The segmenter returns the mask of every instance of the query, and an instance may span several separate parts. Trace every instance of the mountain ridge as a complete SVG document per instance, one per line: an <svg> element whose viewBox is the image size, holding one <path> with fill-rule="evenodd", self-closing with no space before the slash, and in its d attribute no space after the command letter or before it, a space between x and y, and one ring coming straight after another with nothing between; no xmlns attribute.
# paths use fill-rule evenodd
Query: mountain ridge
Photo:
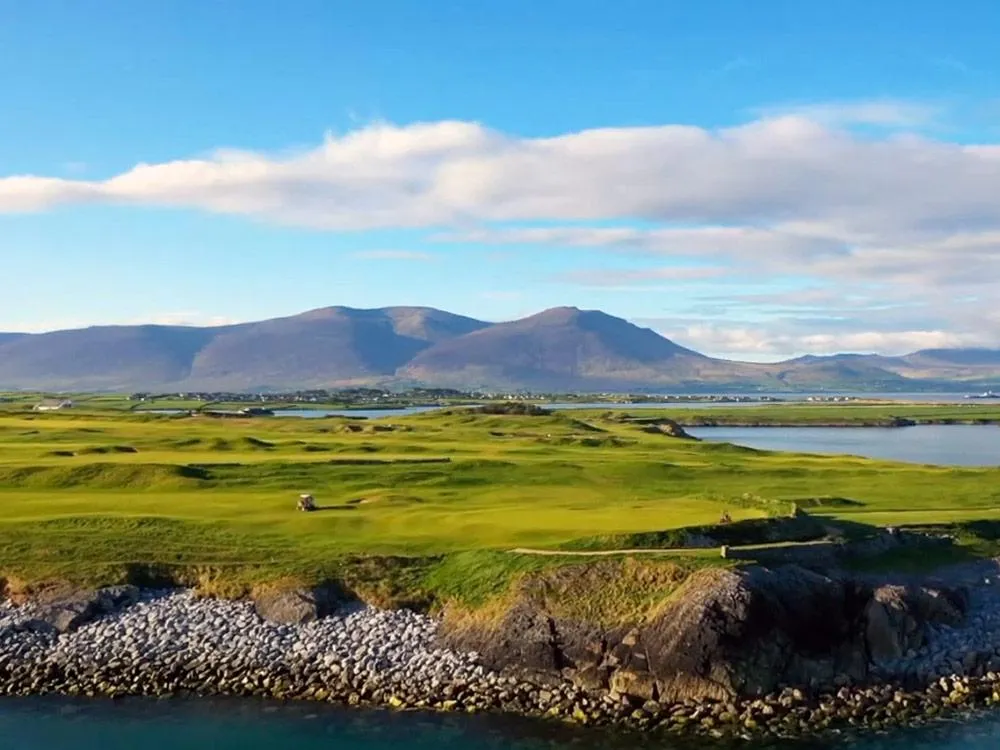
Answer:
<svg viewBox="0 0 1000 750"><path fill-rule="evenodd" d="M357 308L329 306L294 315L252 322L204 327L169 325L100 326L43 333L0 333L0 388L64 390L276 390L294 388L413 384L456 387L549 390L636 390L717 387L770 390L833 388L848 390L922 388L941 382L977 384L1000 378L1000 349L928 349L897 357L869 354L810 355L775 363L750 363L715 358L683 346L649 329L597 310L558 306L513 321L489 322L428 307Z"/></svg>

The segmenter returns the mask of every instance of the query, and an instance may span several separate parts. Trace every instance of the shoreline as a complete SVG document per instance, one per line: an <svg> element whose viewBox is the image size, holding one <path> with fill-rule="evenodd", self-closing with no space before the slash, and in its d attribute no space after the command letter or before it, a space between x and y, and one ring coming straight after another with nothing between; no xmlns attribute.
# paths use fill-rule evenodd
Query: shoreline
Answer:
<svg viewBox="0 0 1000 750"><path fill-rule="evenodd" d="M889 420L881 419L849 421L843 420L835 420L820 422L794 421L767 421L728 419L687 419L681 417L673 419L683 428L710 428L721 427L763 428L866 428L895 429L926 426L993 426L1000 425L1000 419L970 419L964 420L945 418L923 418L919 419L899 418ZM640 423L641 419L631 420Z"/></svg>
<svg viewBox="0 0 1000 750"><path fill-rule="evenodd" d="M800 737L866 729L877 730L921 724L1000 704L1000 595L991 588L988 596L975 597L964 628L934 631L927 653L877 664L874 680L865 685L844 685L835 692L820 694L790 687L766 696L724 700L700 699L669 703L640 700L605 690L589 691L564 681L486 669L476 654L442 648L437 639L437 620L405 610L379 610L358 604L305 625L279 625L260 618L250 602L199 598L190 590L143 590L136 602L61 634L37 621L38 607L0 602L0 696L59 695L94 698L194 696L238 696L396 709L475 713L496 712L579 724L674 734L753 738Z"/></svg>

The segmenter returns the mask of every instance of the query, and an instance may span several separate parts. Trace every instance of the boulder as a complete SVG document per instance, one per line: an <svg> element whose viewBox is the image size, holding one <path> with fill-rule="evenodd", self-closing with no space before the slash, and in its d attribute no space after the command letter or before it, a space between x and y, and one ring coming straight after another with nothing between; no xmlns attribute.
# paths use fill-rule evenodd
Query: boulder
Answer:
<svg viewBox="0 0 1000 750"><path fill-rule="evenodd" d="M623 695L642 703L652 700L658 700L658 690L656 678L647 671L634 671L630 669L619 669L612 674L610 680L610 689L615 693Z"/></svg>
<svg viewBox="0 0 1000 750"><path fill-rule="evenodd" d="M43 592L32 602L36 611L32 627L40 629L46 626L60 633L70 632L102 616L116 613L136 603L139 598L139 590L136 586L125 585L93 590L86 590L65 588L53 589Z"/></svg>
<svg viewBox="0 0 1000 750"><path fill-rule="evenodd" d="M464 651L478 652L483 663L494 669L502 670L511 666L530 673L556 673L567 665L555 640L554 621L543 608L539 608L528 601L517 602L494 626L484 626L479 622L449 621L445 638L449 647Z"/></svg>
<svg viewBox="0 0 1000 750"><path fill-rule="evenodd" d="M870 658L875 662L899 659L909 650L918 650L927 643L926 626L933 624L957 625L962 622L967 604L967 593L962 589L948 589L925 587L909 587L898 585L884 585L875 589L864 611L865 637Z"/></svg>
<svg viewBox="0 0 1000 750"><path fill-rule="evenodd" d="M791 565L775 569L751 567L741 571L711 570L693 576L673 602L642 630L642 645L649 658L649 671L657 676L660 698L672 701L703 697L724 698L736 695L764 695L786 684L825 687L839 672L857 673L859 661L854 653L863 646L855 636L866 596L853 585Z"/></svg>
<svg viewBox="0 0 1000 750"><path fill-rule="evenodd" d="M608 689L611 672L610 668L593 665L586 666L581 669L569 670L569 676L574 685L588 691L597 691Z"/></svg>
<svg viewBox="0 0 1000 750"><path fill-rule="evenodd" d="M873 599L869 603L865 611L865 636L870 656L874 662L899 659L904 655L905 649L892 607L884 603Z"/></svg>
<svg viewBox="0 0 1000 750"><path fill-rule="evenodd" d="M338 587L331 585L324 585L311 588L265 588L254 591L252 597L255 610L260 617L275 623L289 625L299 625L315 621L331 614L349 600Z"/></svg>

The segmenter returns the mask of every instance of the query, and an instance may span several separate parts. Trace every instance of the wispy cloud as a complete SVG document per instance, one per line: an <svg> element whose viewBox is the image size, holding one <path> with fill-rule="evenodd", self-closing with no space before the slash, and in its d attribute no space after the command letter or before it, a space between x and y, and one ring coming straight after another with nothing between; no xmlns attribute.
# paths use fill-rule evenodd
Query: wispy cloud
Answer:
<svg viewBox="0 0 1000 750"><path fill-rule="evenodd" d="M874 99L858 101L808 103L777 105L761 108L755 111L759 116L767 118L799 117L828 126L837 127L848 125L870 125L907 128L923 127L934 123L942 113L942 108L936 105L888 99Z"/></svg>
<svg viewBox="0 0 1000 750"><path fill-rule="evenodd" d="M952 56L942 56L931 60L931 64L935 67L946 70L959 73L965 75L973 71L964 61Z"/></svg>
<svg viewBox="0 0 1000 750"><path fill-rule="evenodd" d="M767 117L739 127L715 131L681 125L597 129L538 139L510 137L473 123L443 122L405 126L373 125L340 137L331 136L317 149L286 157L226 150L206 159L144 164L102 182L27 175L0 177L0 212L42 211L60 205L101 202L186 207L288 224L338 230L395 227L440 227L482 222L635 219L651 221L768 223L780 220L842 220L862 229L874 224L917 222L924 224L1000 222L1000 204L985 198L1000 192L1000 146L974 147L909 138L861 139L828 123L847 120L900 124L917 119L924 108L882 103L816 106L806 113Z"/></svg>
<svg viewBox="0 0 1000 750"><path fill-rule="evenodd" d="M621 270L613 269L594 269L570 271L552 276L550 280L593 287L618 287L651 286L661 287L680 282L689 282L716 279L729 273L729 269L717 267L667 267L655 268Z"/></svg>
<svg viewBox="0 0 1000 750"><path fill-rule="evenodd" d="M375 249L352 252L351 256L358 259L377 260L387 260L427 262L437 260L436 256L428 252L398 249Z"/></svg>
<svg viewBox="0 0 1000 750"><path fill-rule="evenodd" d="M745 56L740 55L731 58L717 68L711 71L711 76L721 78L733 74L739 71L751 68L756 67L756 63Z"/></svg>
<svg viewBox="0 0 1000 750"><path fill-rule="evenodd" d="M130 316L115 318L106 318L98 321L73 318L28 321L12 319L5 323L0 322L0 332L41 333L52 331L82 328L97 325L152 325L175 326L211 327L231 325L246 321L229 316L209 314L196 311L181 311L177 312L157 312L146 315Z"/></svg>
<svg viewBox="0 0 1000 750"><path fill-rule="evenodd" d="M972 346L1000 346L1000 337L985 332L960 334L940 329L889 331L874 330L815 332L799 328L793 323L759 326L695 322L681 323L673 319L651 319L636 320L639 324L648 326L683 345L701 351L734 358L758 361L775 361L808 354L827 354L840 352L859 353L874 353L892 356L907 354L921 349Z"/></svg>

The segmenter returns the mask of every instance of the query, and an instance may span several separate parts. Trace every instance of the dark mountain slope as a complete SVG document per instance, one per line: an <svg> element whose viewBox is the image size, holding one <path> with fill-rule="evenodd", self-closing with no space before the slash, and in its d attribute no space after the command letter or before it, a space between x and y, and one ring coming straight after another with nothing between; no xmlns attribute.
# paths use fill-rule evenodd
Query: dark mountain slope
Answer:
<svg viewBox="0 0 1000 750"><path fill-rule="evenodd" d="M1000 378L1000 350L979 348L957 349L928 349L901 356L892 357L875 354L839 354L819 357L813 356L803 357L780 364L792 367L806 365L813 375L821 376L824 371L832 372L835 367L845 368L845 377L865 378L867 370L869 375L877 375L877 370L913 381L937 381L944 386L949 382L967 381L974 382Z"/></svg>
<svg viewBox="0 0 1000 750"><path fill-rule="evenodd" d="M912 366L931 365L968 367L1000 367L1000 349L974 348L960 348L956 349L930 349L918 351L901 358Z"/></svg>
<svg viewBox="0 0 1000 750"><path fill-rule="evenodd" d="M555 308L520 320L499 324L438 344L417 355L399 374L424 381L496 386L517 385L540 388L593 387L619 385L623 383L663 382L690 377L712 370L717 361L678 345L650 330L598 311L585 311L574 308Z"/></svg>
<svg viewBox="0 0 1000 750"><path fill-rule="evenodd" d="M363 310L339 307L329 307L291 317L235 326L220 330L193 360L188 386L194 388L260 388L303 387L363 381L391 376L414 356L432 344L486 325L478 321L426 308L394 308Z"/></svg>
<svg viewBox="0 0 1000 750"><path fill-rule="evenodd" d="M516 321L492 324L426 307L396 307L365 310L331 306L290 317L212 328L156 326L108 326L40 334L0 334L0 388L36 388L54 390L249 390L396 383L546 390L723 389L727 387L771 389L900 389L1000 381L1000 349L925 350L902 357L852 354L800 358L773 364L741 363L712 358L678 345L653 331L598 311L556 308Z"/></svg>
<svg viewBox="0 0 1000 750"><path fill-rule="evenodd" d="M21 336L0 344L0 387L13 387L112 390L127 389L138 384L180 381L188 377L193 357L215 334L215 329L146 325L142 326L108 326Z"/></svg>
<svg viewBox="0 0 1000 750"><path fill-rule="evenodd" d="M863 390L888 388L895 389L906 383L906 378L891 370L879 365L880 360L886 360L890 358L870 357L863 355L838 355L830 357L805 357L771 366L775 372L776 378L785 386L804 389L816 388L846 390L859 389Z"/></svg>

